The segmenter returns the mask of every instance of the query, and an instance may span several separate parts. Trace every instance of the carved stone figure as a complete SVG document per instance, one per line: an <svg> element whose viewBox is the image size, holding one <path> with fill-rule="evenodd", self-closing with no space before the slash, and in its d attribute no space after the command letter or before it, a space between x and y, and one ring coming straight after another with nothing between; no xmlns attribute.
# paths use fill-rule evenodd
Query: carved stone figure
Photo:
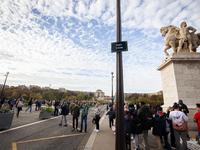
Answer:
<svg viewBox="0 0 200 150"><path fill-rule="evenodd" d="M189 52L196 52L196 50L200 44L200 33L195 34L193 33L197 30L189 25L188 28L186 22L182 22L181 24L181 28L177 28L176 26L168 25L170 26L163 27L160 29L160 33L161 31L163 37L165 37L166 35L165 41L166 49L165 47L164 51L167 57L169 55L167 52L168 49L172 48L174 53ZM192 32L189 31L191 30Z"/></svg>

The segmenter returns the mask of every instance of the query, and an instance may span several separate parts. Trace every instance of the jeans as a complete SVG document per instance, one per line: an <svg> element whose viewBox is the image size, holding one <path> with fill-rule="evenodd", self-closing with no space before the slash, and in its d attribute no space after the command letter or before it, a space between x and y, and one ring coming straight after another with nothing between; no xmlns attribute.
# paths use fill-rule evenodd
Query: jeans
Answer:
<svg viewBox="0 0 200 150"><path fill-rule="evenodd" d="M32 109L32 105L28 105L28 108L24 111L26 112L30 107L30 113Z"/></svg>
<svg viewBox="0 0 200 150"><path fill-rule="evenodd" d="M62 124L62 123L63 117L66 125L67 125L67 122L66 115L62 115L61 122L60 124Z"/></svg>
<svg viewBox="0 0 200 150"><path fill-rule="evenodd" d="M164 135L165 146L169 149L167 150L172 150L172 149L168 141L168 136L169 132L165 132L167 133Z"/></svg>
<svg viewBox="0 0 200 150"><path fill-rule="evenodd" d="M100 116L98 115L96 115L95 124L96 122L96 129L99 130L99 124Z"/></svg>
<svg viewBox="0 0 200 150"><path fill-rule="evenodd" d="M149 150L148 137L148 130L143 130L144 144L146 146L144 146L146 150Z"/></svg>
<svg viewBox="0 0 200 150"><path fill-rule="evenodd" d="M176 142L176 146L177 150L180 150L180 134L183 142L183 149L186 150L187 150L187 138L186 131L178 131L174 130L174 133Z"/></svg>
<svg viewBox="0 0 200 150"><path fill-rule="evenodd" d="M85 116L81 116L81 132L83 128L83 119L85 122L85 133L87 130L87 115Z"/></svg>
<svg viewBox="0 0 200 150"><path fill-rule="evenodd" d="M75 119L76 121L76 130L78 127L78 117L73 117L73 128L75 128Z"/></svg>
<svg viewBox="0 0 200 150"><path fill-rule="evenodd" d="M139 134L133 134L135 139L135 147L138 148L139 148Z"/></svg>
<svg viewBox="0 0 200 150"><path fill-rule="evenodd" d="M111 128L113 125L113 119L110 119L109 117L109 127Z"/></svg>

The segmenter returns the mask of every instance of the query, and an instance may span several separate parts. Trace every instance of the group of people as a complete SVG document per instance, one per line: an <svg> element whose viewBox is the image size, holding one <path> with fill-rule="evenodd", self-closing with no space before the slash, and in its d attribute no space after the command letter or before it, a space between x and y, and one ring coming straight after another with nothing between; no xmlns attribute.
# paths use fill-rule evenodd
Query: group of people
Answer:
<svg viewBox="0 0 200 150"><path fill-rule="evenodd" d="M180 150L182 149L187 150L187 140L189 140L188 127L188 119L187 115L189 111L187 107L183 102L182 100L179 100L178 103L174 103L172 107L167 108L167 112L163 112L162 106L158 106L157 110L158 111L153 114L150 107L143 102L141 102L141 107L137 110L129 105L124 104L124 109L125 131L125 141L126 149L131 149L131 137L132 135L136 146L133 148L137 150L139 149L139 135L143 133L143 137L144 139L143 144L145 149L147 150L149 149L148 134L148 130L152 129L152 133L154 136L156 140L158 147L157 149L162 150L162 148L170 150L173 148L171 147L178 149L176 150ZM194 115L194 119L193 121L197 123L198 129L198 135L200 139L200 104L196 104L196 108L198 112ZM182 142L183 148L181 148L180 139L181 136ZM168 136L170 132L170 138L171 142L168 141ZM166 144L162 147L161 143L165 143ZM164 137L164 142L163 140Z"/></svg>

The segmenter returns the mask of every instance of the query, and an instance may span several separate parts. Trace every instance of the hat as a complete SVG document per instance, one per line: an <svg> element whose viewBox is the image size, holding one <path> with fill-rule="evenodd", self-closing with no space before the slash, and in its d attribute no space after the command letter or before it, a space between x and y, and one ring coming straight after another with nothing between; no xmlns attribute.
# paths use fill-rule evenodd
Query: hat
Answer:
<svg viewBox="0 0 200 150"><path fill-rule="evenodd" d="M178 104L174 104L173 107L175 109L176 109L180 106Z"/></svg>

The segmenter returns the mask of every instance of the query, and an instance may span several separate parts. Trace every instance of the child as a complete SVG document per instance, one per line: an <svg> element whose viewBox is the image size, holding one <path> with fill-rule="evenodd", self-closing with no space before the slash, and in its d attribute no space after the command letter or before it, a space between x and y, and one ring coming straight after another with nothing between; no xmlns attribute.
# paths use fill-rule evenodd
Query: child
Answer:
<svg viewBox="0 0 200 150"><path fill-rule="evenodd" d="M113 125L113 119L115 119L115 112L114 112L112 107L110 107L110 111L108 111L106 115L109 115L109 127L111 128Z"/></svg>
<svg viewBox="0 0 200 150"><path fill-rule="evenodd" d="M155 114L155 118L153 118L154 123L153 126L153 135L155 136L158 146L159 150L162 150L161 142L160 137L161 136L165 135L163 133L164 128L163 119L159 118L159 115L157 114Z"/></svg>
<svg viewBox="0 0 200 150"><path fill-rule="evenodd" d="M137 111L135 111L132 113L133 117L132 121L133 123L132 134L134 134L135 140L135 150L138 150L139 148L139 134L143 133L142 132L142 127L140 118L137 116Z"/></svg>
<svg viewBox="0 0 200 150"><path fill-rule="evenodd" d="M166 119L167 115L164 111L163 116L164 120L163 118L164 128L164 136L165 146L163 148L170 150L172 150L172 149L168 141L168 135L170 131L170 125L171 121L167 118Z"/></svg>
<svg viewBox="0 0 200 150"><path fill-rule="evenodd" d="M125 122L125 140L126 150L131 150L131 137L130 139L132 129L133 127L133 123L131 118L130 113L131 112L127 111L126 110L124 118Z"/></svg>
<svg viewBox="0 0 200 150"><path fill-rule="evenodd" d="M197 123L198 131L198 135L200 139L200 103L197 103L196 106L197 111L198 111L194 116L194 117L193 121Z"/></svg>

